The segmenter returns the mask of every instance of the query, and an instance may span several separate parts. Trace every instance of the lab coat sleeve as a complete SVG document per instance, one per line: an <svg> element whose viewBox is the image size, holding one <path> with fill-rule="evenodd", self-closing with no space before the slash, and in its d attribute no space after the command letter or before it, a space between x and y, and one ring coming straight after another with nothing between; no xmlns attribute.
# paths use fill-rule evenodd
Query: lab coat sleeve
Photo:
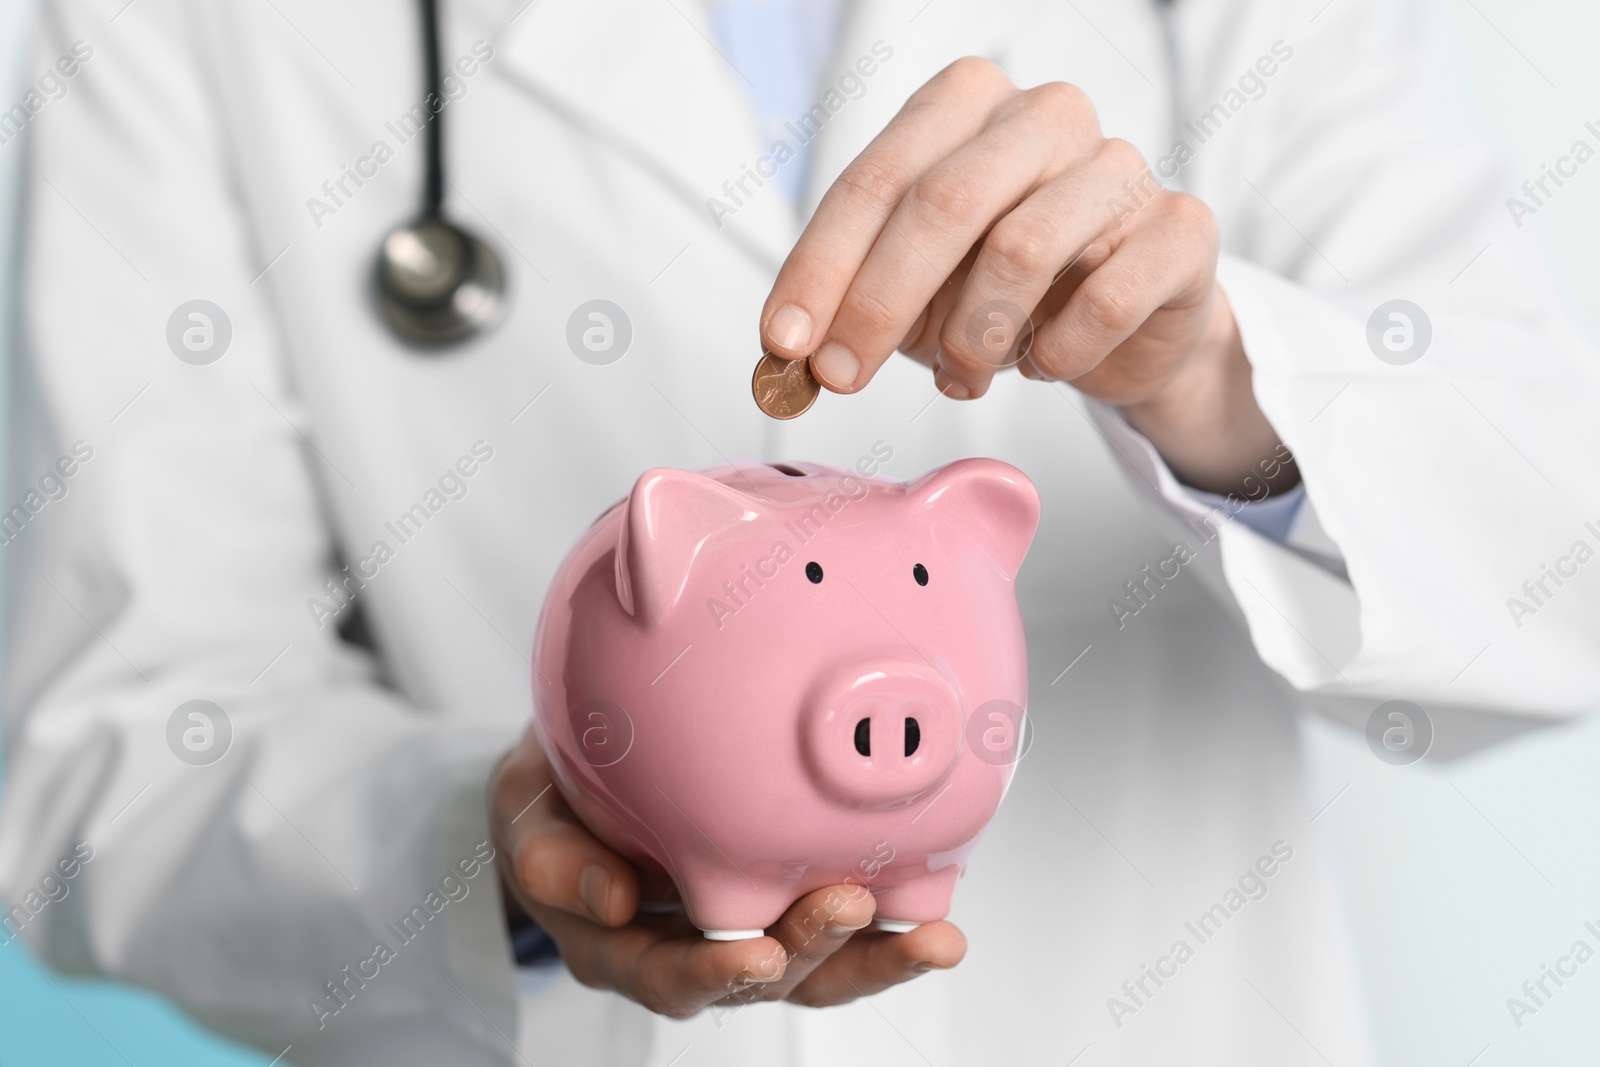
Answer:
<svg viewBox="0 0 1600 1067"><path fill-rule="evenodd" d="M1305 515L1330 552L1303 552L1212 514L1217 533L1205 552L1264 661L1303 693L1348 698L1370 710L1381 699L1530 715L1571 715L1600 703L1600 484L1593 465L1600 449L1595 351L1568 317L1530 226L1517 226L1506 202L1518 185L1474 119L1444 16L1432 3L1340 0L1310 22L1263 4L1241 21L1237 5L1178 5L1187 118L1220 104L1226 121L1204 142L1180 126L1194 154L1185 179L1218 214L1225 245L1218 278L1239 323L1260 406L1297 459L1307 493ZM1198 546L1205 511L1136 436L1101 412L1100 425L1136 484L1160 497ZM1367 325L1381 305L1397 298L1421 307L1432 336L1420 359L1398 366L1375 355ZM1261 97L1227 93L1261 56L1277 57ZM1595 145L1595 134L1577 126L1572 135ZM1405 323L1382 316L1381 332Z"/></svg>
<svg viewBox="0 0 1600 1067"><path fill-rule="evenodd" d="M101 6L46 5L31 66L43 71L76 54L78 70L32 120L25 309L28 334L19 409L35 427L17 459L26 516L5 528L10 603L0 893L9 921L0 942L20 935L54 968L133 981L166 995L207 1026L295 1063L510 1062L515 990L485 814L485 779L511 737L505 729L466 727L409 704L378 682L371 661L316 624L306 604L336 572L316 480L342 477L317 450L281 360L271 306L256 277L273 256L242 223L207 80L215 67L191 54L201 15L169 0L146 0L108 24ZM223 356L207 366L181 361L169 341L169 315L196 297L224 308L233 336ZM216 761L197 765L179 757L205 745L206 722L175 711L194 700L211 701L227 719L208 713ZM49 476L58 457L72 474Z"/></svg>

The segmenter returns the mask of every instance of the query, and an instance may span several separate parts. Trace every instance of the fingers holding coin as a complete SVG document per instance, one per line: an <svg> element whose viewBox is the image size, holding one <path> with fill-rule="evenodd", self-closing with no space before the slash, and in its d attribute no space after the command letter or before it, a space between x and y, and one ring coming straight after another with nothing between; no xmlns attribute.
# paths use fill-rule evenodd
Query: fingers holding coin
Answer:
<svg viewBox="0 0 1600 1067"><path fill-rule="evenodd" d="M1103 135L1094 107L1082 90L1059 82L1018 90L993 63L968 57L951 65L922 87L830 187L779 273L760 320L764 350L792 360L808 359L811 378L832 392L857 393L897 349L932 366L939 391L958 400L982 396L997 373L1015 367L1027 377L1071 382L1086 394L1118 405L1140 403L1163 391L1211 340L1218 239L1216 221L1200 201L1163 188L1133 144Z"/></svg>

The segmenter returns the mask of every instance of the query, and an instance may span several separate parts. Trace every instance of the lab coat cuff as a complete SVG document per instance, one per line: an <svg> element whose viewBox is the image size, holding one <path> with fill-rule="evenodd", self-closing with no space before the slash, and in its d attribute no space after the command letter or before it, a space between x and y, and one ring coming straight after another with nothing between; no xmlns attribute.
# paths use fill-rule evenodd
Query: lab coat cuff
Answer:
<svg viewBox="0 0 1600 1067"><path fill-rule="evenodd" d="M1202 520L1221 514L1268 540L1280 544L1288 543L1308 524L1300 521L1311 509L1303 483L1286 492L1259 501L1232 494L1224 495L1197 489L1181 481L1146 437L1134 429L1115 407L1093 400L1088 401L1089 411L1124 468L1135 476L1135 482L1146 496L1181 521Z"/></svg>
<svg viewBox="0 0 1600 1067"><path fill-rule="evenodd" d="M1190 495L1203 506L1215 510L1226 510L1233 507L1232 517L1260 535L1280 544L1287 541L1306 498L1303 482L1285 492L1263 500L1238 502L1238 498L1187 487Z"/></svg>
<svg viewBox="0 0 1600 1067"><path fill-rule="evenodd" d="M1359 605L1337 545L1324 531L1314 504L1317 488L1314 476L1280 501L1251 502L1240 496L1221 497L1184 486L1149 441L1132 429L1114 408L1091 400L1088 409L1119 463L1130 473L1132 484L1172 522L1173 531L1202 561L1197 570L1227 610L1246 626L1261 659L1302 692L1345 688L1349 681L1343 671L1360 649ZM1240 297L1228 290L1251 360L1286 363L1288 342L1254 318L1247 329L1245 319L1261 315L1260 299L1240 286ZM1273 412L1262 405L1271 422Z"/></svg>
<svg viewBox="0 0 1600 1067"><path fill-rule="evenodd" d="M1091 402L1091 411L1110 441L1113 426L1117 439L1112 444L1127 462L1129 450L1144 457L1143 472L1148 476L1158 471L1164 475L1151 486L1162 503L1174 506L1187 517L1219 511L1266 538L1279 543L1287 541L1306 500L1303 483L1284 493L1261 500L1251 500L1234 494L1224 495L1197 489L1181 481L1166 463L1154 446L1125 420L1118 410L1102 403Z"/></svg>

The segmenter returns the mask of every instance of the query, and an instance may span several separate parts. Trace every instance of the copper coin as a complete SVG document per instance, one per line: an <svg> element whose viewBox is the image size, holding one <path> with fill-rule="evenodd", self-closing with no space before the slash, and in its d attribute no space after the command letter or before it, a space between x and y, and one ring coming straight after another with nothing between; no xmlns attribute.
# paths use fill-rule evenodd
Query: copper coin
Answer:
<svg viewBox="0 0 1600 1067"><path fill-rule="evenodd" d="M752 388L755 401L762 411L770 417L781 420L793 419L809 409L820 394L820 385L810 372L808 359L786 360L764 351L753 373Z"/></svg>

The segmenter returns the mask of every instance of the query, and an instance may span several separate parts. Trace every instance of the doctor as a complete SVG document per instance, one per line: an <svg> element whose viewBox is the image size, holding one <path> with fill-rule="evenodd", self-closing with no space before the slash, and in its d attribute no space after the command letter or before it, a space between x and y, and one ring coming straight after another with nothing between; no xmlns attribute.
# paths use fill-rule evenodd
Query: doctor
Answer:
<svg viewBox="0 0 1600 1067"><path fill-rule="evenodd" d="M805 33L760 32L738 5L466 1L442 6L448 211L499 252L509 284L504 322L444 355L397 342L370 289L374 249L414 210L426 163L417 20L409 6L141 2L129 8L47 5L33 64L74 60L67 92L33 109L26 308L32 403L20 486L4 544L12 591L0 869L8 928L61 970L113 976L161 991L205 1024L296 1063L1373 1063L1359 983L1313 816L1334 791L1304 775L1295 716L1312 706L1363 724L1386 699L1415 701L1449 742L1477 717L1575 715L1600 696L1596 581L1583 570L1512 608L1599 515L1594 354L1561 310L1538 252L1504 204L1515 184L1468 116L1445 30L1423 3L863 3L808 11ZM900 936L860 932L870 908L839 908L825 938L708 945L635 908L634 875L565 813L528 738L528 647L547 580L576 535L647 466L878 455L898 478L966 453L1014 461L1039 483L1047 514L1019 587L1029 625L1036 742L958 893L954 921ZM765 420L748 398L757 337L782 358L806 357L832 392L795 423ZM981 341L1010 307L1038 311L1019 375ZM70 857L69 894L14 910ZM551 961L528 915L563 953Z"/></svg>

